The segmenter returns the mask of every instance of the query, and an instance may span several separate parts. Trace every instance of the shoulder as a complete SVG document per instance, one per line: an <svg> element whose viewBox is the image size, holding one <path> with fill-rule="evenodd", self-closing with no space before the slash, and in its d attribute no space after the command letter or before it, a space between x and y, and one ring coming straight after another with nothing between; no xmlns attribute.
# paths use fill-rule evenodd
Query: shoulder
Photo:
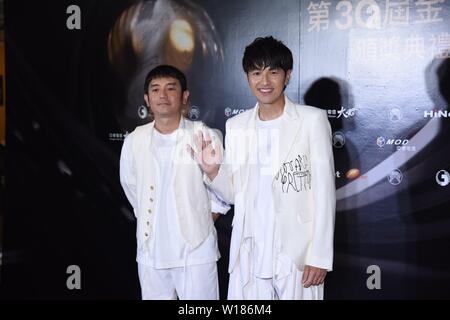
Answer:
<svg viewBox="0 0 450 320"><path fill-rule="evenodd" d="M140 140L144 140L148 135L153 125L152 121L150 123L136 127L131 133L127 134L124 140L123 149L130 149L134 144L139 142Z"/></svg>
<svg viewBox="0 0 450 320"><path fill-rule="evenodd" d="M254 110L254 106L253 108L247 110L239 114L234 116L226 121L227 128L228 127L240 127L246 125L253 114Z"/></svg>
<svg viewBox="0 0 450 320"><path fill-rule="evenodd" d="M313 106L305 105L295 104L296 111L298 112L300 116L307 118L327 117L327 114L326 110L318 108Z"/></svg>
<svg viewBox="0 0 450 320"><path fill-rule="evenodd" d="M152 128L153 124L153 122L151 122L144 125L138 126L128 135L134 136L132 135L139 135L147 133Z"/></svg>

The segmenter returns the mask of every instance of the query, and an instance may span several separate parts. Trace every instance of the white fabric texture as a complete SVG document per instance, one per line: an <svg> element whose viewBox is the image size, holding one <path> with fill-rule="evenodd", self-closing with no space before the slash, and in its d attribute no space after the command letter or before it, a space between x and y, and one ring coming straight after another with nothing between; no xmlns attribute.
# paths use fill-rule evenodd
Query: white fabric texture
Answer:
<svg viewBox="0 0 450 320"><path fill-rule="evenodd" d="M174 191L172 187L173 163L172 159L175 145L177 132L166 135L160 133L154 129L153 148L157 159L158 167L158 176L157 181L160 186L157 199L157 207L154 217L154 223L153 233L150 242L146 242L145 247L137 252L137 262L143 264L159 269L189 266L217 261L220 257L217 242L216 230L214 229L201 245L194 249L191 249L182 237L179 224L177 217L174 195Z"/></svg>
<svg viewBox="0 0 450 320"><path fill-rule="evenodd" d="M142 300L176 300L177 296L181 300L219 300L219 295L217 269L217 264L214 262L210 263L192 266L184 268L156 269L146 265L138 264L138 270L141 287Z"/></svg>
<svg viewBox="0 0 450 320"><path fill-rule="evenodd" d="M273 253L275 223L272 191L273 167L277 165L272 159L276 159L272 146L276 146L279 142L279 127L281 123L281 116L277 119L266 121L257 120L257 132L258 138L257 151L258 161L256 177L257 181L257 189L255 201L254 220L253 230L254 240L254 262L255 264L254 275L260 278L272 278L273 270L273 263L274 251Z"/></svg>

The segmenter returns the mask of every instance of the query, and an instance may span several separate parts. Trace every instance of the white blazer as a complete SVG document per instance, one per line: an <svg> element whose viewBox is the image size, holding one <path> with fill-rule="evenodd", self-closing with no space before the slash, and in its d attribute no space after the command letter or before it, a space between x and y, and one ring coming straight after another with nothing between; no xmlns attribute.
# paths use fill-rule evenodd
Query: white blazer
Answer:
<svg viewBox="0 0 450 320"><path fill-rule="evenodd" d="M332 146L331 128L325 111L314 107L295 104L285 97L285 106L281 124L278 165L273 172L272 188L275 214L275 229L281 243L281 250L289 256L300 271L306 264L332 271L335 213L335 176ZM229 272L234 268L243 239L244 224L246 213L253 209L256 190L255 182L256 178L251 174L256 164L256 122L258 115L258 104L256 107L229 119L226 124L225 153L224 162L221 166L218 174L212 182L204 175L205 182L211 186L224 200L235 205L230 251Z"/></svg>
<svg viewBox="0 0 450 320"><path fill-rule="evenodd" d="M193 248L199 246L211 232L214 227L211 213L213 204L215 212L225 213L230 208L208 191L203 179L202 172L199 166L192 158L187 149L188 144L194 146L193 137L196 132L208 130L215 140L220 142L220 138L200 121L194 122L181 116L176 143L174 155L172 183L175 196L175 202L178 220L182 237ZM137 221L137 229L136 233L138 248L142 247L145 242L149 240L152 235L152 225L153 219L147 219L148 215L154 214L157 202L156 191L160 187L157 183L157 175L158 163L151 149L154 126L154 122L138 127L126 137L121 155L120 180L125 193L134 210Z"/></svg>

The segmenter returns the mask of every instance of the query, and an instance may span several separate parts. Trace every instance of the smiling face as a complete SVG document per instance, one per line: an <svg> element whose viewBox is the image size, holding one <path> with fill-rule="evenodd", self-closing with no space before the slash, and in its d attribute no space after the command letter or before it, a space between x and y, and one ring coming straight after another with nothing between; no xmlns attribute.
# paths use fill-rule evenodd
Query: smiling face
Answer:
<svg viewBox="0 0 450 320"><path fill-rule="evenodd" d="M185 90L183 93L180 82L176 78L170 77L160 77L152 80L149 84L147 94L143 95L147 104L150 108L156 120L163 118L179 117L182 111L182 107L188 103L189 91Z"/></svg>
<svg viewBox="0 0 450 320"><path fill-rule="evenodd" d="M264 106L266 107L273 106L282 107L284 104L284 87L288 84L291 70L287 70L287 72L280 68L273 68L265 67L267 68L251 70L247 74L247 76L250 88L253 94L256 98L260 106Z"/></svg>

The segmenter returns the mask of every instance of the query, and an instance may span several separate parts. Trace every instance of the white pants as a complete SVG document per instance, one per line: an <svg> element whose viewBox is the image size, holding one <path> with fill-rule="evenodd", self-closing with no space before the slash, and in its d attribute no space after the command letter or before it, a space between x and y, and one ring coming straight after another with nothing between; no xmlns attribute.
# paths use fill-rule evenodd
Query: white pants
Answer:
<svg viewBox="0 0 450 320"><path fill-rule="evenodd" d="M142 295L142 300L176 300L177 296L181 300L219 300L219 295L217 269L216 261L209 263L178 268L162 269L155 269L149 266L138 263L138 271Z"/></svg>
<svg viewBox="0 0 450 320"><path fill-rule="evenodd" d="M298 270L288 257L284 255L279 256L275 265L276 271L273 278L264 279L256 277L252 273L251 263L248 255L244 253L239 257L233 270L230 274L228 292L228 300L323 300L324 289L324 285L312 286L308 288L303 288L302 281L303 272Z"/></svg>

